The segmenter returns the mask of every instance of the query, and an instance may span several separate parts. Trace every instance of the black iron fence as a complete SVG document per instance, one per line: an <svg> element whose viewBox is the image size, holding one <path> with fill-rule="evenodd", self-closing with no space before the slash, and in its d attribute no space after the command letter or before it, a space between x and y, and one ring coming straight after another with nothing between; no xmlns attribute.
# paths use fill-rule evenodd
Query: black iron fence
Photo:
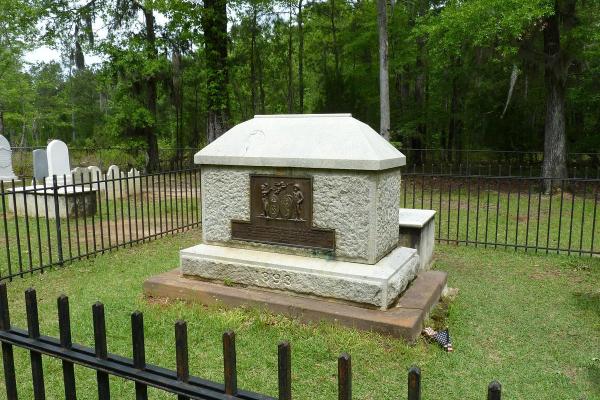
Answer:
<svg viewBox="0 0 600 400"><path fill-rule="evenodd" d="M41 182L0 182L0 280L10 279L98 254L200 226L200 177L198 168L132 176L123 174L118 177L64 176ZM550 253L561 253L593 256L600 253L598 213L598 199L599 179L574 178L553 180L551 190L544 190L545 179L536 177L465 175L413 171L403 174L401 207L436 209L436 237L439 242Z"/></svg>
<svg viewBox="0 0 600 400"><path fill-rule="evenodd" d="M409 165L434 164L474 165L482 163L491 164L534 166L539 166L543 161L543 151L503 150L469 149L417 148L404 147L399 143L392 142L396 147L406 155ZM600 153L596 152L570 152L566 154L567 163L571 166L582 168L587 165L595 168L600 162Z"/></svg>
<svg viewBox="0 0 600 400"><path fill-rule="evenodd" d="M592 256L600 254L598 210L598 199L599 179L574 178L549 180L538 177L492 176L480 175L462 175L438 172L434 173L418 171L403 174L401 194L401 206L407 208L436 209L436 238L438 242L549 253L556 253Z"/></svg>
<svg viewBox="0 0 600 400"><path fill-rule="evenodd" d="M147 150L143 147L126 147L122 146L102 147L85 147L69 146L69 153L71 165L82 166L97 166L105 171L110 165L115 164L125 171L134 168L140 170L144 170L147 158ZM159 150L159 169L162 171L178 170L188 168L194 167L193 159L194 155L199 149L190 147L182 148L161 147ZM45 147L12 147L12 159L14 172L19 176L32 174L33 168L32 153L36 148L45 149Z"/></svg>
<svg viewBox="0 0 600 400"><path fill-rule="evenodd" d="M2 283L0 287L0 339L2 350L5 387L8 400L17 400L19 389L16 379L14 347L30 351L31 381L35 400L45 400L45 383L42 356L48 356L62 361L62 377L66 400L75 400L78 396L76 383L75 366L81 366L96 371L97 397L101 400L110 399L110 388L109 375L136 383L131 398L148 400L148 386L178 396L179 400L190 399L223 400L243 399L248 400L292 400L292 380L291 345L285 341L278 344L278 395L274 397L239 389L237 382L237 361L235 333L229 330L222 335L224 382L220 383L192 376L189 369L187 323L182 321L175 322L175 346L176 370L170 370L146 363L145 352L143 314L135 311L131 316L132 359L108 353L107 346L107 333L104 307L103 303L95 303L92 308L94 343L94 349L72 343L72 336L68 298L64 295L57 298L58 312L59 339L40 334L36 290L28 289L25 293L25 300L27 320L27 331L11 326L9 307L6 284ZM352 400L352 367L350 354L342 354L338 359L338 400ZM408 373L408 400L419 400L421 396L421 371L413 366ZM501 385L494 381L488 385L487 400L501 400ZM83 398L89 398L93 395L87 392Z"/></svg>
<svg viewBox="0 0 600 400"><path fill-rule="evenodd" d="M417 173L422 174L426 173L433 174L439 173L459 175L482 175L502 177L504 176L515 177L537 177L542 176L542 162L528 163L507 163L500 160L479 160L451 162L442 162L438 161L426 164L419 163L413 158L407 158L407 166L403 169L407 172L413 174ZM593 163L569 164L567 170L567 174L569 178L600 179L600 163Z"/></svg>
<svg viewBox="0 0 600 400"><path fill-rule="evenodd" d="M446 173L451 173L460 175L483 174L498 176L524 176L533 177L541 175L543 156L543 152L538 151L498 150L465 150L403 147L401 143L393 142L394 146L404 153L407 159L406 171L420 170L432 173L441 169ZM147 158L146 148L137 146L85 147L70 146L69 151L72 165L88 166L93 165L105 170L113 163L126 170L133 168L144 170ZM567 155L568 177L591 178L600 179L600 153L569 152ZM160 147L159 152L159 170L164 171L194 168L193 157L200 148L184 147ZM29 175L33 172L32 161L32 151L38 147L13 147L13 169L17 175Z"/></svg>
<svg viewBox="0 0 600 400"><path fill-rule="evenodd" d="M54 177L42 182L26 179L19 182L0 182L0 216L1 220L0 243L0 280L10 279L91 256L196 227L200 225L200 177L198 169L184 169L153 174L106 176L86 174Z"/></svg>

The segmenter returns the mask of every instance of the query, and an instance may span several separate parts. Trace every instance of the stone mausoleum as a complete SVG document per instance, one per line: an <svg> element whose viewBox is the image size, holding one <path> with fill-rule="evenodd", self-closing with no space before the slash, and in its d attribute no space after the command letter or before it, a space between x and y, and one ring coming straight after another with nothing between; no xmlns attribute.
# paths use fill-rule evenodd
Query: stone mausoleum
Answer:
<svg viewBox="0 0 600 400"><path fill-rule="evenodd" d="M153 278L145 284L146 294L178 296L208 302L215 298L234 305L244 304L244 297L252 304L265 305L273 311L286 310L309 319L339 319L348 313L346 324L386 331L391 329L378 329L373 319L392 318L403 294L427 264L420 262L417 249L399 246L399 202L402 166L406 163L405 156L367 125L346 114L322 115L286 115L258 116L234 127L195 155L194 161L201 167L202 243L181 251L181 265L176 277L170 276L171 291L167 290L164 282ZM445 284L445 274L435 274L424 284L432 287L425 306L432 307ZM196 292L195 296L184 295L183 285ZM328 318L322 310L333 306Z"/></svg>

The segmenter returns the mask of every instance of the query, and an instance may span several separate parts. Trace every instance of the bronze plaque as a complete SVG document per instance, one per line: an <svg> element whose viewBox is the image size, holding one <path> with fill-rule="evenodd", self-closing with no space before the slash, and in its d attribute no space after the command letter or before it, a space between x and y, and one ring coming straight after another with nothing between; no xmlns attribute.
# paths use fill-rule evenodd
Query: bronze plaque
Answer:
<svg viewBox="0 0 600 400"><path fill-rule="evenodd" d="M250 221L232 221L232 239L288 246L311 248L322 250L335 250L335 230L312 228L312 178L285 177L268 175L250 175Z"/></svg>

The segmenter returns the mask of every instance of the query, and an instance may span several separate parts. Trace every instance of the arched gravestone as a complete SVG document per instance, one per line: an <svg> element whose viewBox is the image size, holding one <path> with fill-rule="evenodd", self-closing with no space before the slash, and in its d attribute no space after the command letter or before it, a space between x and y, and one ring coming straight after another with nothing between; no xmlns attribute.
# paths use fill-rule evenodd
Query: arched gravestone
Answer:
<svg viewBox="0 0 600 400"><path fill-rule="evenodd" d="M119 167L115 165L111 165L108 169L106 175L106 189L108 192L109 197L113 198L121 192L123 191L121 182L119 179L122 177Z"/></svg>
<svg viewBox="0 0 600 400"><path fill-rule="evenodd" d="M141 191L141 176L140 172L136 168L132 168L127 174L127 180L128 186L130 193L137 193Z"/></svg>
<svg viewBox="0 0 600 400"><path fill-rule="evenodd" d="M93 184L92 186L94 190L99 190L103 191L105 190L105 186L104 182L101 182L104 180L104 176L100 168L96 166L88 166L87 169L89 176L90 182L94 183Z"/></svg>
<svg viewBox="0 0 600 400"><path fill-rule="evenodd" d="M89 183L90 181L90 174L87 168L83 167L77 167L72 170L71 170L70 174L72 175L72 182L76 184L80 184ZM87 189L87 185L85 188Z"/></svg>
<svg viewBox="0 0 600 400"><path fill-rule="evenodd" d="M0 180L11 180L17 178L13 172L12 163L12 152L10 144L4 136L0 135Z"/></svg>
<svg viewBox="0 0 600 400"><path fill-rule="evenodd" d="M48 144L47 149L48 167L49 177L54 175L61 176L70 173L71 167L70 169L69 153L67 145L63 142L59 140L53 140Z"/></svg>
<svg viewBox="0 0 600 400"><path fill-rule="evenodd" d="M37 180L42 180L48 177L48 164L47 153L45 149L35 149L33 152L33 158L34 178Z"/></svg>
<svg viewBox="0 0 600 400"><path fill-rule="evenodd" d="M52 140L47 147L48 171L47 184L52 187L53 183L53 176L56 175L58 184L66 184L70 183L71 170L70 166L68 146L60 140ZM63 182L65 175L67 178L67 182Z"/></svg>
<svg viewBox="0 0 600 400"><path fill-rule="evenodd" d="M120 171L119 167L115 165L111 165L108 169L106 175L107 179L116 179L120 178Z"/></svg>

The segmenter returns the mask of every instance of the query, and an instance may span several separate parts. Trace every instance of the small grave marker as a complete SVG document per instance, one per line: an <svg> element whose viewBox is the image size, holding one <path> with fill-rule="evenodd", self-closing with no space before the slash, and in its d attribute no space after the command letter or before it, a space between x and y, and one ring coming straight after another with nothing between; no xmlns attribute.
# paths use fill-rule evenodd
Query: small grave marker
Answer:
<svg viewBox="0 0 600 400"><path fill-rule="evenodd" d="M12 150L9 142L4 136L0 135L0 180L7 181L17 178L13 172L12 161Z"/></svg>
<svg viewBox="0 0 600 400"><path fill-rule="evenodd" d="M48 162L47 153L45 149L35 149L33 152L33 158L34 178L37 180L43 180L48 177Z"/></svg>

